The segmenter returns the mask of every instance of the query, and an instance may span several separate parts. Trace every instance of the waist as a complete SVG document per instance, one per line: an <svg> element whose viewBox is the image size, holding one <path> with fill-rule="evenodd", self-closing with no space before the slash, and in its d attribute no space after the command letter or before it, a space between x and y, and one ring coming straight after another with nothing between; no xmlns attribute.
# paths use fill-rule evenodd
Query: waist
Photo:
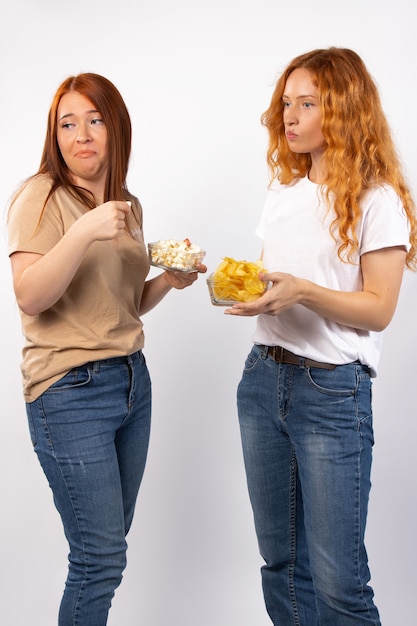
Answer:
<svg viewBox="0 0 417 626"><path fill-rule="evenodd" d="M129 355L121 356L111 357L94 361L90 361L87 365L92 368L93 371L98 372L101 367L112 366L118 364L131 364L140 357L143 351L139 350Z"/></svg>
<svg viewBox="0 0 417 626"><path fill-rule="evenodd" d="M299 356L280 346L264 346L258 344L260 348L264 350L268 356L278 363L291 364L308 367L312 367L330 370L337 368L335 364L328 363L317 361L304 357Z"/></svg>

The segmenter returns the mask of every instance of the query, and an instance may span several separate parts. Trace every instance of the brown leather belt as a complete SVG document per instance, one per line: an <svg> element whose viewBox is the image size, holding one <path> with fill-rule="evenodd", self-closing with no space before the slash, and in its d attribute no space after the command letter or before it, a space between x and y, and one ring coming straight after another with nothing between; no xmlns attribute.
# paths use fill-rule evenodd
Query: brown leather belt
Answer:
<svg viewBox="0 0 417 626"><path fill-rule="evenodd" d="M319 362L311 359L298 356L286 349L280 346L265 346L268 356L271 356L276 362L280 363L300 365L310 367L320 368L324 369L331 370L335 369L336 365L334 364Z"/></svg>

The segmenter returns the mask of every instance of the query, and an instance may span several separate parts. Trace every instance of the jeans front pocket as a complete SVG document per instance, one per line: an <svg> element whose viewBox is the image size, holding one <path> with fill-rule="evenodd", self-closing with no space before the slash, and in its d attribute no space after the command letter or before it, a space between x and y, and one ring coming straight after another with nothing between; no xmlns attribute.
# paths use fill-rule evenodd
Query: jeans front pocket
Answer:
<svg viewBox="0 0 417 626"><path fill-rule="evenodd" d="M372 382L368 371L359 363L351 363L344 365L338 366L333 370L327 370L315 368L308 368L307 378L310 389L309 400L319 406L320 402L325 403L327 397L333 415L343 415L344 411L352 416L358 424L364 420L372 416Z"/></svg>
<svg viewBox="0 0 417 626"><path fill-rule="evenodd" d="M73 368L65 375L50 386L44 393L44 395L51 394L87 384L91 381L92 374L87 364L82 366Z"/></svg>
<svg viewBox="0 0 417 626"><path fill-rule="evenodd" d="M244 365L244 372L249 372L255 369L261 358L263 358L261 349L255 344L247 356Z"/></svg>
<svg viewBox="0 0 417 626"><path fill-rule="evenodd" d="M354 395L356 390L357 384L356 377L349 365L345 366L337 366L334 370L329 370L318 368L307 368L307 376L311 387L320 393L327 395L346 397Z"/></svg>

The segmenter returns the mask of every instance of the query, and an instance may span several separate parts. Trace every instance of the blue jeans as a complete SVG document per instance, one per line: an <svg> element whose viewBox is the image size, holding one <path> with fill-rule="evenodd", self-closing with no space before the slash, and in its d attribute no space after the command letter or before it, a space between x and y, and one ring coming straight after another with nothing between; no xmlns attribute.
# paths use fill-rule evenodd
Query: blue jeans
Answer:
<svg viewBox="0 0 417 626"><path fill-rule="evenodd" d="M72 370L49 388L34 402L27 404L28 421L33 445L53 493L54 503L61 517L66 537L70 546L68 575L59 613L59 626L105 626L114 591L121 581L126 562L126 536L132 521L136 500L146 461L150 431L151 395L151 383L143 353L139 352L127 357L120 357L88 363Z"/></svg>
<svg viewBox="0 0 417 626"><path fill-rule="evenodd" d="M364 540L370 485L373 439L370 377L367 368L358 363L343 365L331 370L277 363L266 352L265 348L255 345L248 356L238 390L238 409L246 474L260 552L265 562L261 569L264 598L268 613L275 626L339 626L380 625L378 611L374 604Z"/></svg>

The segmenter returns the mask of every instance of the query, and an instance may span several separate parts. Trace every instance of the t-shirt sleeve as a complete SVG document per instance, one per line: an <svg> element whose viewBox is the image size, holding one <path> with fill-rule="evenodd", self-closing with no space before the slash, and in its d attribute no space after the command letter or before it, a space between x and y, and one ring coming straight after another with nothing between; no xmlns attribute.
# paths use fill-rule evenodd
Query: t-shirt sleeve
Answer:
<svg viewBox="0 0 417 626"><path fill-rule="evenodd" d="M62 237L64 231L61 214L54 202L53 198L49 199L45 207L44 206L51 184L49 179L41 177L33 179L27 183L18 194L10 209L8 217L8 251L10 255L16 252L31 252L39 254L46 254Z"/></svg>
<svg viewBox="0 0 417 626"><path fill-rule="evenodd" d="M400 198L392 188L388 186L381 186L370 191L364 199L362 229L360 240L360 254L362 254L384 248L396 246L404 246L408 251L409 247L409 225L407 217Z"/></svg>

